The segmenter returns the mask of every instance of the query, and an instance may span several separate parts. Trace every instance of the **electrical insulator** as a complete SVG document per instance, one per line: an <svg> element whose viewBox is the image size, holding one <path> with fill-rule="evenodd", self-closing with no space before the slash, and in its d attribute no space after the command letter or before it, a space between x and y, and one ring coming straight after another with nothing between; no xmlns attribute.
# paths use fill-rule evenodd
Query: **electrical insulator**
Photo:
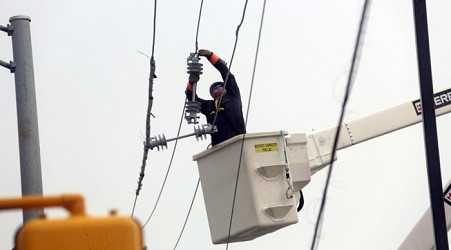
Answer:
<svg viewBox="0 0 451 250"><path fill-rule="evenodd" d="M150 142L148 146L151 150L156 147L158 150L159 151L161 146L162 149L166 148L167 150L167 142L166 138L163 134L151 138Z"/></svg>
<svg viewBox="0 0 451 250"><path fill-rule="evenodd" d="M190 53L190 55L187 59L187 65L188 65L187 69L188 69L187 73L190 74L194 74L201 75L202 73L203 67L202 69L203 64L199 62L200 60L200 59L197 53Z"/></svg>
<svg viewBox="0 0 451 250"><path fill-rule="evenodd" d="M207 134L212 134L217 132L217 127L209 124L208 124L200 126L194 127L194 132L190 134L178 136L178 137L167 139L164 135L164 134L152 137L147 147L151 149L151 150L156 147L159 151L161 146L162 149L166 148L167 150L167 142L176 140L189 137L191 136L195 136L197 140L201 139L201 140L205 139Z"/></svg>
<svg viewBox="0 0 451 250"><path fill-rule="evenodd" d="M203 124L205 125L195 127L194 129L194 133L196 137L197 140L202 139L200 140L206 139L206 135L208 134L212 134L217 132L217 127L210 124Z"/></svg>
<svg viewBox="0 0 451 250"><path fill-rule="evenodd" d="M199 119L198 113L200 113L201 105L201 103L197 101L187 101L185 105L185 118L188 122L188 124L196 124L198 123L197 119Z"/></svg>
<svg viewBox="0 0 451 250"><path fill-rule="evenodd" d="M196 86L195 88L196 83L194 83L193 92L191 100L190 100L186 102L185 119L187 120L188 124L198 124L197 119L199 118L198 113L200 113L201 107L201 103L196 101L195 102L196 90ZM187 59L188 70L187 73L190 74L201 75L202 73L202 66L203 66L200 62L199 63L200 59L197 53L190 53L189 57Z"/></svg>

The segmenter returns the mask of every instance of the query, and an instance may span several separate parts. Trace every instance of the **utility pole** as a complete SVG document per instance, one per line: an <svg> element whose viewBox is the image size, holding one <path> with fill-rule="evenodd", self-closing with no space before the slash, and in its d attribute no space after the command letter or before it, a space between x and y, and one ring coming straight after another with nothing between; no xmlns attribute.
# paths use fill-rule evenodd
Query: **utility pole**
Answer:
<svg viewBox="0 0 451 250"><path fill-rule="evenodd" d="M449 249L448 243L446 221L444 205L439 153L435 113L435 111L430 52L429 47L428 24L427 21L426 0L413 0L416 40L418 63L421 98L421 109L423 120L423 126L427 165L427 169L429 186L429 191L434 229L435 243L436 249L441 250Z"/></svg>
<svg viewBox="0 0 451 250"><path fill-rule="evenodd" d="M0 66L7 68L15 75L16 103L17 110L18 132L20 159L21 187L23 196L32 195L43 195L39 139L35 87L33 63L31 40L30 24L31 20L29 16L19 15L10 18L7 27L0 26L0 30L5 32L12 37L13 57L14 62L7 63L0 60ZM33 218L37 217L40 210L23 210L23 221L24 223Z"/></svg>

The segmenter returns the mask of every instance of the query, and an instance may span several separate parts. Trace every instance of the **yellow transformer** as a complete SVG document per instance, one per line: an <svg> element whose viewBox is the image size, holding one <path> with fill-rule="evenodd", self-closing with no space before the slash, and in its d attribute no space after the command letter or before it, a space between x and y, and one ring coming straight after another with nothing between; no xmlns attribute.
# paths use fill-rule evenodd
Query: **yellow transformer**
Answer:
<svg viewBox="0 0 451 250"><path fill-rule="evenodd" d="M36 250L40 249L53 250L59 250L63 249L68 250L90 249L103 250L143 250L143 239L141 227L137 222L129 217L121 216L117 216L114 212L108 217L90 217L85 214L84 201L80 195L63 195L53 197L29 196L19 199L6 199L0 200L0 209L24 208L24 209L60 206L68 210L70 214L69 218L59 219L49 219L43 218L33 219L27 222L16 234L15 242L17 250Z"/></svg>

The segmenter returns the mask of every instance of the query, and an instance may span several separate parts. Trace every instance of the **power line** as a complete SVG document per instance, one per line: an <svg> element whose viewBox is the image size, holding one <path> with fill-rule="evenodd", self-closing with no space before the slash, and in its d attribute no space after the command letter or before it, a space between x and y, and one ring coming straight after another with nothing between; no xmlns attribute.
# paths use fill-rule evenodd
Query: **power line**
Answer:
<svg viewBox="0 0 451 250"><path fill-rule="evenodd" d="M248 105L246 113L246 116L245 123L247 127L247 124L249 113L250 108L251 100L253 89L254 82L256 69L258 56L259 52L261 36L264 18L265 11L266 5L266 0L264 0L262 13L260 25L256 51L254 60L253 71L252 75L250 88L249 95Z"/></svg>
<svg viewBox="0 0 451 250"><path fill-rule="evenodd" d="M224 80L224 88L226 87L228 79L230 74L233 61L236 50L237 45L239 36L239 31L244 21L246 11L247 7L248 0L246 0L245 3L243 11L241 20L237 27L235 34L236 38L235 40L233 49L229 65L227 74ZM221 93L220 100L219 98L218 104L216 108L215 116L212 125L214 126L216 122L217 116L219 112L221 106L222 98L224 93Z"/></svg>
<svg viewBox="0 0 451 250"><path fill-rule="evenodd" d="M198 189L200 181L200 177L197 182L197 184L195 190L190 206L186 217L185 220L184 224L180 233L177 241L173 249L174 250L175 250L184 232L185 227L189 218L190 214L192 210L192 206L193 206Z"/></svg>
<svg viewBox="0 0 451 250"><path fill-rule="evenodd" d="M201 0L201 3L199 13L197 27L196 31L195 46L195 53L197 53L198 49L198 37L200 24L202 12L203 6L203 0Z"/></svg>
<svg viewBox="0 0 451 250"><path fill-rule="evenodd" d="M166 174L164 180L160 189L160 191L154 206L148 218L142 227L143 228L146 226L152 217L155 211L160 199L167 180L173 161L177 147L178 142L178 138L175 142L171 157L169 165L167 169ZM183 122L185 109L185 106L183 106L182 112L182 116L181 116L178 130L177 134L177 138L180 134L181 128Z"/></svg>
<svg viewBox="0 0 451 250"><path fill-rule="evenodd" d="M142 227L143 228L146 226L152 217L155 211L160 199L167 180L172 164L175 154L177 148L178 140L178 138L175 142L175 144L170 161L165 177L155 204L150 215ZM196 53L198 49L198 36L200 24L201 16L202 16L203 0L201 0L201 2L198 19L196 32L195 45L196 49L195 47ZM200 179L199 179L190 208L187 216L185 220L185 223L182 230L178 240L174 248L176 247L182 235L187 221L189 216L194 199L196 195ZM179 137L183 120L185 111L185 106L184 104L182 111L182 115L180 119L179 128L178 127L177 137ZM185 101L185 103L187 99L186 97Z"/></svg>
<svg viewBox="0 0 451 250"><path fill-rule="evenodd" d="M236 37L234 46L231 58L230 63L229 69L225 79L224 87L226 86L235 53L237 45L239 30L244 20L245 15L248 1L246 1L245 4L241 21L237 27L236 33ZM232 211L229 228L227 243L227 250L228 246L233 215L234 206L236 198L236 193L240 168L241 159L243 151L244 141L244 136L241 147L240 158L238 168L237 179L236 179L234 196L233 198ZM192 201L184 224L181 232L175 246L174 245L174 250L177 246L184 231L187 221L189 218L192 207L197 191L200 180L199 178L195 193L194 193ZM254 68L251 86L251 91L252 93L252 89L255 73L255 71L258 54L258 46L255 59ZM212 125L214 126L220 106L222 99L222 95L221 95L217 108L215 117ZM199 29L199 24L201 16L201 11L200 10L198 26L196 34L196 53L198 48L197 45L197 36ZM246 118L246 124L248 116L251 97L251 92L250 94L247 113ZM261 26L259 36L258 43L259 45L261 33ZM201 4L201 9L202 9L203 0ZM262 16L262 24L263 22L263 14ZM266 4L266 0L265 1L264 7Z"/></svg>
<svg viewBox="0 0 451 250"><path fill-rule="evenodd" d="M360 54L361 46L361 41L364 34L364 28L366 21L367 10L369 6L369 0L365 0L362 12L357 36L354 49L352 61L345 94L339 119L335 136L334 141L331 158L331 163L328 171L322 199L318 215L311 247L312 250L316 249L318 245L316 244L319 237L320 232L319 227L323 220L322 221L324 211L327 193L331 177L333 166L333 160L335 157L338 141L346 107L352 86L354 82L355 78L355 72L358 65L358 55Z"/></svg>
<svg viewBox="0 0 451 250"><path fill-rule="evenodd" d="M248 119L249 114L253 88L256 70L256 66L257 64L259 51L261 36L263 24L266 5L266 0L264 0L259 30L259 33L257 42L257 46L255 56L250 88L249 95L247 110L246 112L245 127L247 127ZM231 229L233 220L234 209L236 201L236 196L238 187L239 175L241 167L241 161L243 153L244 145L244 135L241 144L240 154L237 172L237 176L235 181L235 185L233 198L232 203L232 209L230 217L227 240L226 249L228 249L230 238ZM243 21L244 19L244 13L246 9L246 5L243 14ZM240 27L242 22L237 26ZM247 6L247 0L246 3Z"/></svg>

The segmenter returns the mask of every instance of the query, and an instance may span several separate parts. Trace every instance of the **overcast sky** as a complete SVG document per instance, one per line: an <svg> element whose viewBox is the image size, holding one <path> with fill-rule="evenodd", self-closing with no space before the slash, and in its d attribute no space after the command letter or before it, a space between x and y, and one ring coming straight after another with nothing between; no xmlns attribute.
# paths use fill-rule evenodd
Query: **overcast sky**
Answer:
<svg viewBox="0 0 451 250"><path fill-rule="evenodd" d="M139 52L151 55L154 1L115 1L85 0L49 1L3 0L0 16L0 25L6 26L10 17L17 15L30 15L39 125L43 186L45 195L57 195L70 192L85 195L88 214L96 216L106 215L111 208L117 208L121 215L131 214L141 164L147 104L149 60ZM338 119L363 2L359 0L289 1L267 1L266 11L247 126L247 132L286 131L292 134L334 127ZM428 187L422 128L419 124L338 152L328 197L319 249L396 249L429 205ZM358 70L345 118L351 120L418 97L419 93L412 1L381 0L372 2ZM184 103L184 91L187 79L186 58L195 48L195 37L200 1L158 1L155 46L156 73L151 134L165 134L168 139L176 136ZM179 141L173 164L159 206L144 231L146 244L153 250L172 249L184 222L198 178L197 164L191 158L206 148L209 142L188 138ZM0 73L0 197L17 197L21 195L14 75L4 68ZM304 188L305 206L299 214L299 223L248 242L230 244L228 249L309 249L324 183L326 170L313 175L311 183ZM213 50L226 61L230 61L235 39L235 30L241 19L244 1L226 1L212 0L204 2L199 34L199 47ZM427 4L434 89L438 90L451 87L451 1L435 0ZM251 79L263 1L249 1L231 70L235 75L241 90L245 114L250 96ZM135 215L141 222L146 220L154 205L168 166L174 144L170 142L168 150L150 152L143 189L138 199ZM200 188L189 220L177 249L224 249L226 245L212 245L202 193ZM451 179L451 131L451 114L437 119L443 183ZM0 249L11 249L14 232L22 220L21 211L0 212ZM219 73L204 60L204 71L198 87L199 96L207 98L209 84L220 79ZM0 61L13 61L11 39L2 31L0 38ZM58 209L49 209L49 217L66 217L65 213ZM194 128L183 121L181 134L190 134Z"/></svg>

